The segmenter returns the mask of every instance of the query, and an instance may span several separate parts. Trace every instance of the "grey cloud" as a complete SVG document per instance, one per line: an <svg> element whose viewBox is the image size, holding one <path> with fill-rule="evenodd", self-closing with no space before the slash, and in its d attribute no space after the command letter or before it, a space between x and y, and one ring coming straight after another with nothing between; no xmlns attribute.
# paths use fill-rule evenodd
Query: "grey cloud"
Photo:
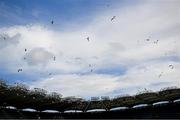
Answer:
<svg viewBox="0 0 180 120"><path fill-rule="evenodd" d="M20 34L17 34L13 36L12 37L7 34L1 34L0 37L0 49L4 48L10 45L14 45L19 43Z"/></svg>
<svg viewBox="0 0 180 120"><path fill-rule="evenodd" d="M116 52L115 53L117 52L126 50L125 46L121 43L119 42L111 42L107 44L109 45L109 47L108 51L111 51L112 53Z"/></svg>
<svg viewBox="0 0 180 120"><path fill-rule="evenodd" d="M53 62L53 59L54 55L50 52L46 50L43 48L36 48L30 51L30 52L25 55L26 60L29 66L30 65L45 65L51 61Z"/></svg>
<svg viewBox="0 0 180 120"><path fill-rule="evenodd" d="M74 58L69 58L66 62L66 63L71 64L76 64L74 65L78 64L78 65L83 63L84 61L84 59L80 57L72 57Z"/></svg>
<svg viewBox="0 0 180 120"><path fill-rule="evenodd" d="M110 42L109 45L111 48L120 50L124 50L125 48L124 44L123 46L122 43L118 42Z"/></svg>
<svg viewBox="0 0 180 120"><path fill-rule="evenodd" d="M154 86L158 87L161 86L159 87L165 86L167 86L173 83L171 82L158 82L150 84L150 87Z"/></svg>

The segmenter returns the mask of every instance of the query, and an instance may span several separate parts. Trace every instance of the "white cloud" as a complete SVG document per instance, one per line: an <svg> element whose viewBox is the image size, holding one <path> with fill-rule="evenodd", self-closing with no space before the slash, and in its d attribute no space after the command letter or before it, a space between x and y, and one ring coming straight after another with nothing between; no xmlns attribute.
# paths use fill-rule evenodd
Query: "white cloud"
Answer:
<svg viewBox="0 0 180 120"><path fill-rule="evenodd" d="M136 93L139 91L144 90L144 88L155 91L159 90L164 87L173 86L180 86L179 75L180 63L177 62L167 61L162 62L158 61L153 61L155 62L150 62L135 66L131 68L129 68L126 74L119 76L112 75L98 74L87 74L85 75L75 74L59 75L49 76L49 78L42 78L42 80L37 81L33 83L34 84L30 87L38 87L46 89L49 91L56 91L61 93L65 96L82 96L87 98L90 96L95 96L108 95L112 97L121 94L131 94L131 95ZM167 65L172 64L176 67L172 69ZM122 92L120 93L114 93L111 91L115 91L118 90ZM162 73L161 77L158 76Z"/></svg>
<svg viewBox="0 0 180 120"><path fill-rule="evenodd" d="M45 65L49 62L54 60L54 55L51 53L42 48L36 48L32 50L26 54L24 58L25 58L25 59L29 65L40 65L38 64L42 65Z"/></svg>
<svg viewBox="0 0 180 120"><path fill-rule="evenodd" d="M1 49L10 45L14 45L19 43L19 40L18 39L20 38L20 34L17 34L13 36L12 37L7 34L1 34L0 37L0 41L1 45L0 43L0 49Z"/></svg>
<svg viewBox="0 0 180 120"><path fill-rule="evenodd" d="M97 96L105 94L107 92L109 92L114 89L118 87L118 82L116 82L117 77L109 75L92 74L86 75L71 74L69 75L56 75L51 78L43 79L34 83L32 87L36 86L47 89L47 90L52 91L57 91L61 93L63 93L64 96L70 96L68 95L74 96L72 95L79 96L87 97L90 96Z"/></svg>
<svg viewBox="0 0 180 120"><path fill-rule="evenodd" d="M36 74L50 72L55 74L52 76L45 76L38 80L32 83L32 86L37 87L43 87L51 91L55 90L60 92L66 96L69 95L91 96L102 95L115 95L112 91L124 89L124 93L129 92L130 94L137 92L137 90L144 87L156 90L161 88L159 87L175 85L179 84L179 75L178 71L180 70L180 46L179 42L180 36L179 32L180 20L180 10L179 6L180 2L177 0L170 1L146 1L133 6L132 5L121 8L117 8L108 12L99 14L95 16L93 21L85 26L79 26L77 31L56 31L42 25L15 26L0 28L0 32L4 32L10 35L20 34L19 43L15 46L10 46L1 50L0 53L1 58L0 63L11 72L15 71L17 68L22 67L27 74ZM128 70L122 75L97 74L96 71L106 68L112 68L112 66L125 66ZM26 62L22 58L27 55L24 51L25 47L28 50L31 60ZM172 70L168 68L168 64L172 64L176 67ZM116 19L114 19L112 23L109 19L116 14ZM53 55L56 56L56 61L50 61ZM165 83L158 86L152 86L159 83ZM95 72L91 73L90 69L94 68ZM175 56L175 60L167 59ZM36 64L46 64L46 66L40 66ZM157 77L163 72L162 78ZM90 40L89 42L85 39L89 36ZM145 41L148 37L151 41ZM35 65L26 64L31 62ZM157 44L153 42L159 40ZM92 68L88 65L93 64ZM35 55L38 52L38 56Z"/></svg>

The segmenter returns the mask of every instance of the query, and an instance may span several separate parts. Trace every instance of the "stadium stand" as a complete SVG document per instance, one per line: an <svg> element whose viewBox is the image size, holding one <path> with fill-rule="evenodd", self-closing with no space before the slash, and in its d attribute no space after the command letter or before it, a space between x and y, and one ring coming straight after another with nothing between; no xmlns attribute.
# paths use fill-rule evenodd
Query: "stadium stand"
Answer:
<svg viewBox="0 0 180 120"><path fill-rule="evenodd" d="M126 118L131 119L146 118L151 119L156 118L160 118L162 119L167 118L171 119L176 118L176 119L180 118L180 88L172 87L166 88L161 90L157 92L146 91L133 96L126 95L122 95L111 99L106 96L100 98L96 97L92 97L92 99L88 101L84 99L73 96L63 98L62 95L55 92L48 94L46 90L38 88L32 89L34 90L29 90L28 87L22 84L8 85L2 80L0 80L0 119L17 119L21 118L26 119L57 119L61 118L68 119L92 119L105 118L103 119L109 118L107 119Z"/></svg>

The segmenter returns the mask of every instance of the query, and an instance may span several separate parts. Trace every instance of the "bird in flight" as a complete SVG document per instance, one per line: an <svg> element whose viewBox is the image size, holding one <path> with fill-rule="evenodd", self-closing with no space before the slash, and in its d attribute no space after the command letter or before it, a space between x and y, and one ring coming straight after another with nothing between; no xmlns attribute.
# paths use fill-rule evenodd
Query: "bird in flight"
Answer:
<svg viewBox="0 0 180 120"><path fill-rule="evenodd" d="M149 37L147 40L146 38L146 41L150 41Z"/></svg>
<svg viewBox="0 0 180 120"><path fill-rule="evenodd" d="M157 41L154 41L154 44L157 44L159 40L155 40Z"/></svg>
<svg viewBox="0 0 180 120"><path fill-rule="evenodd" d="M90 39L90 38L88 37L86 38L89 43Z"/></svg>
<svg viewBox="0 0 180 120"><path fill-rule="evenodd" d="M113 16L111 19L112 22L116 17L117 16Z"/></svg>
<svg viewBox="0 0 180 120"><path fill-rule="evenodd" d="M162 76L163 72L161 72L158 77L160 78Z"/></svg>
<svg viewBox="0 0 180 120"><path fill-rule="evenodd" d="M18 72L22 72L22 69L18 69Z"/></svg>
<svg viewBox="0 0 180 120"><path fill-rule="evenodd" d="M162 75L163 74L159 74L158 78L159 76L159 79Z"/></svg>
<svg viewBox="0 0 180 120"><path fill-rule="evenodd" d="M52 19L51 24L54 24L54 21Z"/></svg>
<svg viewBox="0 0 180 120"><path fill-rule="evenodd" d="M173 65L169 65L169 68L174 69L174 66Z"/></svg>
<svg viewBox="0 0 180 120"><path fill-rule="evenodd" d="M56 59L55 55L53 58L54 62Z"/></svg>
<svg viewBox="0 0 180 120"><path fill-rule="evenodd" d="M150 41L151 36L149 36L146 40L146 41Z"/></svg>
<svg viewBox="0 0 180 120"><path fill-rule="evenodd" d="M25 49L25 53L27 51L26 47Z"/></svg>

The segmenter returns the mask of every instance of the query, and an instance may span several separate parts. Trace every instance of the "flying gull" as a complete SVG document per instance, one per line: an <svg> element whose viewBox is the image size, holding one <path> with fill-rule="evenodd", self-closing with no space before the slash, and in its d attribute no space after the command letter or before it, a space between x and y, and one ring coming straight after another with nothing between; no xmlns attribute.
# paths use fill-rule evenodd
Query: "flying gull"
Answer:
<svg viewBox="0 0 180 120"><path fill-rule="evenodd" d="M22 69L18 69L18 72L22 72Z"/></svg>
<svg viewBox="0 0 180 120"><path fill-rule="evenodd" d="M89 43L90 39L90 38L88 37L86 38Z"/></svg>
<svg viewBox="0 0 180 120"><path fill-rule="evenodd" d="M116 17L117 16L113 16L111 19L112 22Z"/></svg>
<svg viewBox="0 0 180 120"><path fill-rule="evenodd" d="M174 66L173 65L169 65L170 68L173 69L174 69Z"/></svg>
<svg viewBox="0 0 180 120"><path fill-rule="evenodd" d="M160 78L162 76L163 72L161 72L158 77Z"/></svg>
<svg viewBox="0 0 180 120"><path fill-rule="evenodd" d="M52 19L51 24L54 24L54 21Z"/></svg>
<svg viewBox="0 0 180 120"><path fill-rule="evenodd" d="M154 44L157 44L159 40L155 40L157 41L154 41Z"/></svg>
<svg viewBox="0 0 180 120"><path fill-rule="evenodd" d="M146 41L150 41L149 37L147 40L146 38Z"/></svg>
<svg viewBox="0 0 180 120"><path fill-rule="evenodd" d="M54 62L56 59L55 55L53 58Z"/></svg>

